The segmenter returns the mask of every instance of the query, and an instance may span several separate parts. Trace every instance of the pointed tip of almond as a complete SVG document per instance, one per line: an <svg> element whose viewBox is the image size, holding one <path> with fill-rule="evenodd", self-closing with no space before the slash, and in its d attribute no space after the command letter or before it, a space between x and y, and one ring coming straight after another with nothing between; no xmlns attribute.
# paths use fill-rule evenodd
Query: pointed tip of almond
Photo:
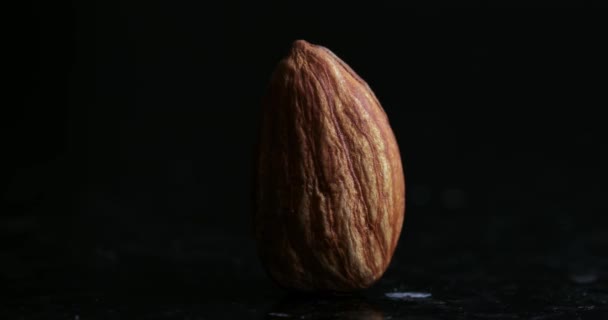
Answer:
<svg viewBox="0 0 608 320"><path fill-rule="evenodd" d="M292 44L292 48L296 50L302 50L308 48L312 46L312 44L305 40L299 39L297 40L295 40Z"/></svg>
<svg viewBox="0 0 608 320"><path fill-rule="evenodd" d="M294 41L293 41L291 46L290 53L291 54L297 54L306 53L317 52L321 47L319 46L302 39L298 39Z"/></svg>

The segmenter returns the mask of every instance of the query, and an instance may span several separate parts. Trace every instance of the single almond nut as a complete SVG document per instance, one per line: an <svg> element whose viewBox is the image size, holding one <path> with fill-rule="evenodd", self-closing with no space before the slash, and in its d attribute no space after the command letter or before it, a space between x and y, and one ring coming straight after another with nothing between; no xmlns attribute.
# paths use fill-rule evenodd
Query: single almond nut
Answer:
<svg viewBox="0 0 608 320"><path fill-rule="evenodd" d="M290 53L278 64L273 74L263 106L256 157L254 231L260 258L269 275L276 283L285 288L306 291L346 292L369 287L383 275L393 256L402 228L405 211L405 181L399 149L385 112L369 86L345 63L327 48L299 40L293 43Z"/></svg>

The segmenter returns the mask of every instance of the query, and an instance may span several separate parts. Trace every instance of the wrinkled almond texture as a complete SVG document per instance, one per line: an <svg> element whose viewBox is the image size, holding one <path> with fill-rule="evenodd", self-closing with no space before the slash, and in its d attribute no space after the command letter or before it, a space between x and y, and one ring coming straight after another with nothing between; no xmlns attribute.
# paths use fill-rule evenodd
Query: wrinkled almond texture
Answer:
<svg viewBox="0 0 608 320"><path fill-rule="evenodd" d="M350 291L368 287L380 278L390 263L402 228L405 206L405 183L399 149L385 113L371 89L348 65L326 48L299 40L294 42L289 54L278 65L272 77L263 107L256 163L254 228L260 257L270 276L282 287L308 291Z"/></svg>

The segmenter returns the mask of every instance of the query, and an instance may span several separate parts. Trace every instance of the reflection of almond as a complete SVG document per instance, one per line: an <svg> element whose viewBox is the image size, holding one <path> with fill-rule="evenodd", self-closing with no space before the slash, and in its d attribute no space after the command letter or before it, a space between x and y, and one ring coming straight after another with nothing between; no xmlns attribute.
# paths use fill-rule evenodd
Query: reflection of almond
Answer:
<svg viewBox="0 0 608 320"><path fill-rule="evenodd" d="M326 48L300 40L294 42L288 56L281 61L273 74L263 107L256 163L254 228L260 257L270 276L282 287L307 291L350 291L368 287L380 278L390 263L402 228L405 208L405 188L404 175L398 146L386 115L371 89L348 65Z"/></svg>

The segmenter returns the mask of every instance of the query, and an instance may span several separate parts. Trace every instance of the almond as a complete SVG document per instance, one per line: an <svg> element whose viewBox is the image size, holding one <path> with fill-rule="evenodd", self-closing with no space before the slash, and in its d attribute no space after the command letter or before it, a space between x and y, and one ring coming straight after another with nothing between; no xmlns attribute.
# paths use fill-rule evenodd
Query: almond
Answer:
<svg viewBox="0 0 608 320"><path fill-rule="evenodd" d="M402 228L405 211L405 179L398 145L386 114L372 90L349 66L327 48L297 39L286 57L280 61L273 74L262 107L259 139L257 147L255 169L255 208L253 222L259 256L270 277L281 287L302 291L322 291L347 292L369 287L383 275L393 256Z"/></svg>

